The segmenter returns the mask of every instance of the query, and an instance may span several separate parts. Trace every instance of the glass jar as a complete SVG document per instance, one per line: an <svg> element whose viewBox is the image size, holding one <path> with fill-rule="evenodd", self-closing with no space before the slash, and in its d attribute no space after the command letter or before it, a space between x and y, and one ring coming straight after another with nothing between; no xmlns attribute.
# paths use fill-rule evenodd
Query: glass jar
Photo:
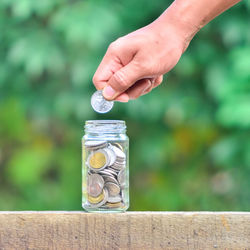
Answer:
<svg viewBox="0 0 250 250"><path fill-rule="evenodd" d="M82 207L89 212L97 212L101 211L105 212L119 212L126 211L129 206L129 140L126 134L126 126L124 121L118 120L91 120L85 122L85 134L82 140L82 150L83 154L82 167Z"/></svg>

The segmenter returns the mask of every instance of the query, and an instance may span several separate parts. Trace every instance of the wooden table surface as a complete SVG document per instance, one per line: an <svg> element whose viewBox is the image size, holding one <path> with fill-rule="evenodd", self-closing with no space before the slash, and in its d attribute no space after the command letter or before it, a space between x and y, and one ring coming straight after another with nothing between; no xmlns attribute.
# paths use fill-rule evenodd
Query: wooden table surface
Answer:
<svg viewBox="0 0 250 250"><path fill-rule="evenodd" d="M31 211L9 212L0 212L0 250L13 249L89 249L93 250L98 249L137 249L139 250L154 249L250 249L250 213L244 212L137 212L115 213L94 213L58 211L49 211L37 212Z"/></svg>

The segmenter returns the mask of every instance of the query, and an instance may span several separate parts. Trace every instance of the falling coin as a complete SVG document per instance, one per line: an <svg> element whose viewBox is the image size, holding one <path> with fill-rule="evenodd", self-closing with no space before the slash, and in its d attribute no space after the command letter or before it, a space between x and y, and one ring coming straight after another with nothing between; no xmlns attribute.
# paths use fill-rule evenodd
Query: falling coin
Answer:
<svg viewBox="0 0 250 250"><path fill-rule="evenodd" d="M91 105L94 110L99 113L105 113L109 112L112 108L115 102L106 100L103 96L102 91L97 91L92 95L91 100Z"/></svg>

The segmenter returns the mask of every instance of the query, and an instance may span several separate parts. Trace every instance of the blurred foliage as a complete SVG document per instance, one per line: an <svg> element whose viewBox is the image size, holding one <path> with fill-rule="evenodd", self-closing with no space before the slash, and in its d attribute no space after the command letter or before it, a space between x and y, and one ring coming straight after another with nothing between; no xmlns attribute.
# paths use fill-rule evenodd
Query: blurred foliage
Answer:
<svg viewBox="0 0 250 250"><path fill-rule="evenodd" d="M166 76L163 84L151 93L127 104L116 103L114 108L108 115L98 115L90 108L90 97L94 90L91 79L109 43L123 35L149 23L157 17L172 2L167 0L151 1L89 0L85 1L71 0L1 0L0 5L0 142L0 210L38 209L43 210L81 210L81 140L85 120L96 119L121 119L126 121L130 140L130 182L131 210L248 210L250 205L250 31L250 1L242 2L213 21L198 33L176 67Z"/></svg>

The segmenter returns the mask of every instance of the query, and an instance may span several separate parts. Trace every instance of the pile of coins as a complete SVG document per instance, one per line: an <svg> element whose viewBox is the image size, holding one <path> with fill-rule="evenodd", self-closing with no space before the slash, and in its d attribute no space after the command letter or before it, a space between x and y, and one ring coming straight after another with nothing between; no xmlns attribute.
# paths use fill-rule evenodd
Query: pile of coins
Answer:
<svg viewBox="0 0 250 250"><path fill-rule="evenodd" d="M118 143L110 143L106 141L85 141L85 147L87 152L90 152L87 158L86 164L88 168L87 179L87 199L90 207L93 208L119 208L124 206L124 194L125 194L124 190L126 187L126 155L123 151L123 147Z"/></svg>

